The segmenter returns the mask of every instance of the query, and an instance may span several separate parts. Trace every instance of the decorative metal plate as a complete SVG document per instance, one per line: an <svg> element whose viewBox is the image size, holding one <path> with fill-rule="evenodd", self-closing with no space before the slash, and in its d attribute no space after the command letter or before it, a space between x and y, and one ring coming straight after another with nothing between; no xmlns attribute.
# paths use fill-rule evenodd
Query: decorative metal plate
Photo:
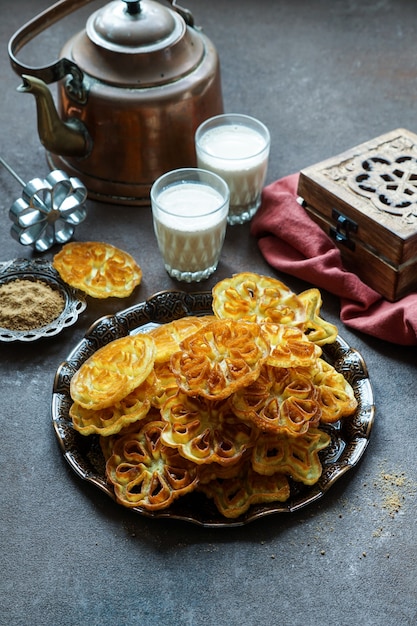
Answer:
<svg viewBox="0 0 417 626"><path fill-rule="evenodd" d="M336 342L323 348L323 357L345 376L352 386L358 401L358 408L354 415L342 421L326 427L332 438L331 444L321 455L323 471L320 481L311 488L296 483L292 483L290 499L284 503L271 503L252 506L247 513L237 519L229 520L220 515L212 502L200 493L192 493L179 499L168 509L156 512L149 512L138 507L131 510L148 517L179 519L207 527L224 527L239 526L273 513L294 512L316 501L343 475L357 464L367 448L375 413L373 393L364 359L341 338L337 337ZM91 483L114 499L113 488L105 482L104 461L96 436L84 437L73 429L69 411L72 402L69 391L71 378L84 361L99 348L117 338L139 332L145 332L159 324L168 322L187 315L212 314L211 306L212 298L209 292L189 294L177 291L160 292L144 302L114 315L101 318L91 327L83 339L72 351L65 362L60 365L55 376L52 401L52 415L55 432L65 458L77 475Z"/></svg>
<svg viewBox="0 0 417 626"><path fill-rule="evenodd" d="M86 301L82 294L65 283L61 278L50 262L44 259L30 259L19 258L10 261L0 262L0 285L19 279L24 280L38 280L46 283L53 288L59 291L64 298L65 302L64 308L60 316L48 324L36 329L20 331L0 327L0 341L7 342L19 341L24 342L29 342L56 335L66 328L74 324L78 320L79 314L86 309Z"/></svg>

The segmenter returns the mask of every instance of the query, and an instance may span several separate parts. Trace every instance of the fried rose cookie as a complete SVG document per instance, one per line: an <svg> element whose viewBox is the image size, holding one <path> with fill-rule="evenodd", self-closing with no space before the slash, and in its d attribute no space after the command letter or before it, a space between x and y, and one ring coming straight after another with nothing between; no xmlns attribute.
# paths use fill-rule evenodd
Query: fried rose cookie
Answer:
<svg viewBox="0 0 417 626"><path fill-rule="evenodd" d="M284 369L269 368L264 366L260 376L253 384L233 394L231 401L231 405L236 415L245 421L255 424L260 431L273 435L286 434L295 436L304 434L313 426L318 426L322 413L317 390L310 379L295 368Z"/></svg>
<svg viewBox="0 0 417 626"><path fill-rule="evenodd" d="M294 437L285 435L269 436L265 434L261 435L256 443L252 453L252 467L257 473L269 476L278 472L290 476L297 481L310 486L318 481L322 473L322 465L318 453L330 445L331 439L329 434L317 428L311 428L302 436Z"/></svg>
<svg viewBox="0 0 417 626"><path fill-rule="evenodd" d="M97 434L107 436L117 433L123 428L131 423L141 420L147 415L151 407L151 395L154 386L155 376L152 371L148 378L140 385L125 397L111 406L101 409L96 410L92 409L86 409L76 402L70 407L69 414L72 419L74 428L83 435Z"/></svg>
<svg viewBox="0 0 417 626"><path fill-rule="evenodd" d="M249 466L245 467L240 476L223 479L216 479L207 484L200 484L199 489L204 492L206 496L213 499L217 508L222 515L227 518L235 519L246 512L252 504L256 504L278 502L285 502L290 496L290 488L287 476L278 473L271 476L258 474Z"/></svg>
<svg viewBox="0 0 417 626"><path fill-rule="evenodd" d="M216 316L220 318L244 319L252 321L259 321L263 320L280 324L303 327L306 318L305 305L284 283L276 279L249 272L243 272L221 281L214 286L212 291L213 299L213 310Z"/></svg>
<svg viewBox="0 0 417 626"><path fill-rule="evenodd" d="M113 486L116 498L119 503L127 507L134 507L139 506L150 511L156 511L169 507L176 498L194 490L198 483L197 466L183 458L178 454L177 450L164 446L161 440L161 433L165 425L161 420L147 423L135 433L131 431L120 438L115 437L112 454L108 459L106 465L106 474L109 481Z"/></svg>
<svg viewBox="0 0 417 626"><path fill-rule="evenodd" d="M80 290L93 297L102 299L110 297L124 298L130 295L136 286L140 284L143 272L131 255L107 243L91 242L71 242L63 246L60 252L54 256L53 265L65 282L71 286Z"/></svg>
<svg viewBox="0 0 417 626"><path fill-rule="evenodd" d="M155 353L155 345L153 339L144 333L117 339L99 349L84 362L71 379L70 392L72 399L84 408L97 410L111 406L129 394L145 380L153 369Z"/></svg>
<svg viewBox="0 0 417 626"><path fill-rule="evenodd" d="M268 322L262 322L261 327L270 344L270 353L266 363L275 367L287 367L308 366L315 363L317 359L322 353L321 347L309 341L308 337L298 328L293 327L280 324L275 324Z"/></svg>
<svg viewBox="0 0 417 626"><path fill-rule="evenodd" d="M224 466L235 465L242 457L246 450L254 445L257 435L252 427L237 418L231 410L227 402L223 401L215 402L202 398L194 398L180 392L166 401L161 411L161 415L166 425L161 436L162 442L166 445L177 449L182 456L197 464L215 463Z"/></svg>
<svg viewBox="0 0 417 626"><path fill-rule="evenodd" d="M168 360L174 352L178 351L181 342L187 337L199 330L202 326L215 319L214 316L186 316L162 325L150 331L150 334L154 340L156 345L156 351L155 362L160 363Z"/></svg>
<svg viewBox="0 0 417 626"><path fill-rule="evenodd" d="M253 322L225 319L210 322L180 343L180 350L171 356L171 367L181 390L190 395L201 395L209 399L218 400L226 398L238 389L256 380L260 372L262 365L269 355L270 346L263 334L259 325Z"/></svg>
<svg viewBox="0 0 417 626"><path fill-rule="evenodd" d="M303 329L309 340L320 346L326 344L334 342L338 334L338 330L336 326L322 319L320 315L322 300L320 292L317 288L311 288L297 295L303 303L306 310L306 320Z"/></svg>

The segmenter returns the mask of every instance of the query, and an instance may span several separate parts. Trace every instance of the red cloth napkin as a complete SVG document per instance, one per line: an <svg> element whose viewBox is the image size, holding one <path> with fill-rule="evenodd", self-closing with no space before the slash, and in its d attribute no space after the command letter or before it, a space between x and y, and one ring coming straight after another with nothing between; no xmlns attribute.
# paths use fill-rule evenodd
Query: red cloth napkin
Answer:
<svg viewBox="0 0 417 626"><path fill-rule="evenodd" d="M417 345L417 293L413 293L394 303L388 301L360 280L358 276L344 269L340 253L334 242L309 216L297 200L298 173L274 182L265 188L263 193L262 204L252 221L251 232L258 240L260 250L269 264L276 269L299 278L340 297L341 305L340 319L347 326L373 336L396 344L407 345Z"/></svg>

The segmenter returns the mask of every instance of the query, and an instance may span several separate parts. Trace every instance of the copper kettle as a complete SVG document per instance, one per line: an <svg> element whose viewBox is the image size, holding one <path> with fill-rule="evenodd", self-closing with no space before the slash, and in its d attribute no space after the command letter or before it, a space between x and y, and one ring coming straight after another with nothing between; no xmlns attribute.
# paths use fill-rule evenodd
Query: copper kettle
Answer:
<svg viewBox="0 0 417 626"><path fill-rule="evenodd" d="M148 205L150 187L156 178L170 169L195 165L194 132L204 119L223 112L219 59L213 44L194 23L191 13L177 5L175 0L169 0L170 6L164 6L153 0L115 0L92 14L87 21L85 29L74 36L63 46L60 59L49 66L34 68L21 64L15 56L25 44L50 25L93 0L60 0L17 31L9 41L9 55L13 69L24 80L17 90L32 93L36 98L39 137L47 152L47 158L50 165L80 179L88 189L89 197L106 202L130 205ZM58 82L56 106L47 84Z"/></svg>

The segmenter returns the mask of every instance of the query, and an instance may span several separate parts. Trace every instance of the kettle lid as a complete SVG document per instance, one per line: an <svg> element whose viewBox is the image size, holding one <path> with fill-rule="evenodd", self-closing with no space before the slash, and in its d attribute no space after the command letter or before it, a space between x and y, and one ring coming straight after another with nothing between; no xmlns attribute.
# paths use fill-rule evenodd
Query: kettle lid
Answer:
<svg viewBox="0 0 417 626"><path fill-rule="evenodd" d="M97 79L114 85L145 87L158 85L173 81L191 72L200 62L204 55L204 46L202 38L196 30L187 26L183 18L179 13L152 0L114 0L88 17L85 31L74 42L72 49L73 59L84 72Z"/></svg>
<svg viewBox="0 0 417 626"><path fill-rule="evenodd" d="M137 0L124 0L126 7L119 1L115 1L90 16L87 22L86 28L89 38L98 45L110 50L124 53L149 51L171 45L178 37L183 36L185 24L178 14L171 13L166 8L155 2L141 2Z"/></svg>

